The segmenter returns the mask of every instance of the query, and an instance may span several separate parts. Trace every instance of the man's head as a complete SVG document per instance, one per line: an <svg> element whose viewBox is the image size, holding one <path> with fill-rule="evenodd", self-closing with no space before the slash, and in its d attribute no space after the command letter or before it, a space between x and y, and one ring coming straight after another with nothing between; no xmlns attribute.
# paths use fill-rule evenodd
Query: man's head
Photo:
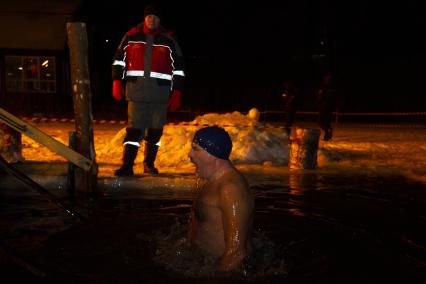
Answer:
<svg viewBox="0 0 426 284"><path fill-rule="evenodd" d="M144 17L145 25L151 30L155 30L159 27L160 21L162 14L161 10L158 6L153 4L150 4L145 7L144 12Z"/></svg>
<svg viewBox="0 0 426 284"><path fill-rule="evenodd" d="M232 148L232 142L230 136L223 128L216 126L212 126L200 129L195 134L192 143L192 149L189 154L190 160L197 166L197 172L200 177L205 177L210 176L209 169L212 169L211 165L218 162L228 161Z"/></svg>

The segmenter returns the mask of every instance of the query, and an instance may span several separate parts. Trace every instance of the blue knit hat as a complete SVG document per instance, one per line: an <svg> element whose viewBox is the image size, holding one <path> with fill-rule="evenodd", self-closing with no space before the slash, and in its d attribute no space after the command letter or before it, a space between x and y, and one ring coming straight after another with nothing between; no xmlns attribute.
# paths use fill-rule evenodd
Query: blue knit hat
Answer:
<svg viewBox="0 0 426 284"><path fill-rule="evenodd" d="M193 143L195 143L212 155L216 157L224 160L228 160L230 154L232 149L232 141L229 135L223 128L216 126L212 126L210 127L206 127L198 130L195 134L193 139Z"/></svg>

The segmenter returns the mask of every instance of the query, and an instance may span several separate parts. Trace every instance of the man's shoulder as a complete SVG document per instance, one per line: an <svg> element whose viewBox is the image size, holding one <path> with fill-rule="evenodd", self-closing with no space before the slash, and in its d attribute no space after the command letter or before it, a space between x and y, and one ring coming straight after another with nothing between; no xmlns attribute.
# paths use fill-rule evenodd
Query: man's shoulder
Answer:
<svg viewBox="0 0 426 284"><path fill-rule="evenodd" d="M128 36L130 36L143 32L143 29L141 27L137 26L136 27L132 27L126 34Z"/></svg>
<svg viewBox="0 0 426 284"><path fill-rule="evenodd" d="M160 35L161 35L171 41L176 42L177 42L177 38L174 32L170 30L164 29L166 28L161 27L161 30Z"/></svg>
<svg viewBox="0 0 426 284"><path fill-rule="evenodd" d="M249 187L248 183L243 174L236 169L227 172L223 177L219 184L220 184L220 190L224 192L229 191L246 191Z"/></svg>

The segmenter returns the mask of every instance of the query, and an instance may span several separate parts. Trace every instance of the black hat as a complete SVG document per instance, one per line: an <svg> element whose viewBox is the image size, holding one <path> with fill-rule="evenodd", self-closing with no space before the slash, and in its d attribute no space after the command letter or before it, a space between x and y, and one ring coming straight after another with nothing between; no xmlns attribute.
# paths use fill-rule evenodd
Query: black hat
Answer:
<svg viewBox="0 0 426 284"><path fill-rule="evenodd" d="M154 15L160 18L161 18L162 15L161 8L154 4L150 4L146 6L144 10L144 17L146 17L148 15Z"/></svg>
<svg viewBox="0 0 426 284"><path fill-rule="evenodd" d="M209 126L211 127L206 127L198 130L194 135L193 142L197 144L202 148L212 155L220 159L228 160L230 154L232 149L232 141L227 131L220 127L216 126Z"/></svg>

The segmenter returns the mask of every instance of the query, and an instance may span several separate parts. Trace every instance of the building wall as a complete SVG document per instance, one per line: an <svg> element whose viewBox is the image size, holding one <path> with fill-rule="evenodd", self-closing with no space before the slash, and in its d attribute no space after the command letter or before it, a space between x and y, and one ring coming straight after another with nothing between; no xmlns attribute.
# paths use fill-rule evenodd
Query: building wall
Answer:
<svg viewBox="0 0 426 284"><path fill-rule="evenodd" d="M54 15L22 14L13 13L9 14L2 14L0 20L0 26L5 28L0 29L0 48L17 49L42 50L63 50L66 46L66 23L72 19L69 15Z"/></svg>
<svg viewBox="0 0 426 284"><path fill-rule="evenodd" d="M69 86L69 59L67 45L67 36L66 23L72 21L73 14L80 5L81 0L57 0L53 1L47 0L16 0L14 1L1 1L0 6L0 58L1 65L0 70L0 106L17 115L28 115L41 114L47 116L72 111L72 101ZM8 66L5 66L7 56L53 56L55 60L55 69L56 89L55 93L46 93L42 91L7 91L6 83L8 76L7 72Z"/></svg>

